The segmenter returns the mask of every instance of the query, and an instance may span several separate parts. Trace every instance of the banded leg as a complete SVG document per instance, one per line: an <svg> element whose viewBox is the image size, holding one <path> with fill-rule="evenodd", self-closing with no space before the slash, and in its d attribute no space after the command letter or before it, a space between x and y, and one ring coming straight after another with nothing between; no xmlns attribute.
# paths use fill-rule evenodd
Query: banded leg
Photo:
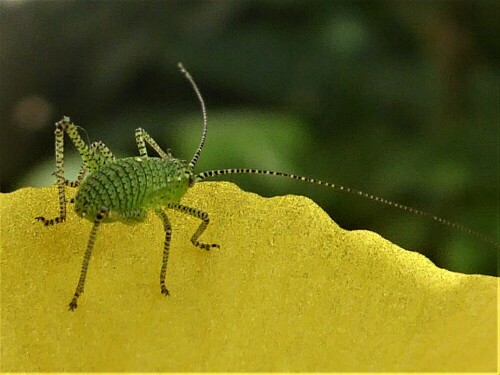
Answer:
<svg viewBox="0 0 500 375"><path fill-rule="evenodd" d="M201 219L202 221L198 228L191 238L191 241L195 246L208 251L211 248L220 248L219 244L210 244L199 242L198 239L206 229L209 223L209 216L206 212L193 208L179 204L175 203L169 203L166 207L177 210L195 217Z"/></svg>
<svg viewBox="0 0 500 375"><path fill-rule="evenodd" d="M56 180L58 188L59 210L59 216L52 219L47 219L43 216L39 216L34 219L41 221L47 226L63 222L66 218L66 205L65 186L77 187L83 180L87 170L94 171L106 163L115 159L109 148L101 142L94 142L91 146L87 146L79 134L77 126L70 122L69 117L64 117L61 121L57 122L55 132ZM64 133L66 132L75 146L83 161L78 177L76 181L70 181L64 178Z"/></svg>
<svg viewBox="0 0 500 375"><path fill-rule="evenodd" d="M135 135L136 141L139 151L140 157L144 157L148 156L146 146L146 142L156 151L161 158L166 159L172 159L173 157L170 149L167 150L167 152L163 151L162 149L156 142L145 130L141 128L137 128L135 131Z"/></svg>
<svg viewBox="0 0 500 375"><path fill-rule="evenodd" d="M98 165L100 166L105 165L117 159L115 157L109 149L104 143L100 141L96 141L91 144L90 147L94 159L98 159ZM87 172L88 168L85 160L82 165L76 180L72 181L64 179L65 186L76 188L81 184Z"/></svg>
<svg viewBox="0 0 500 375"><path fill-rule="evenodd" d="M108 164L108 163L116 160L115 156L113 154L109 148L101 141L96 141L96 142L91 143L90 148L92 152L93 158L97 160L97 163L98 167Z"/></svg>
<svg viewBox="0 0 500 375"><path fill-rule="evenodd" d="M160 218L162 220L165 232L165 238L163 254L161 270L160 275L160 283L161 293L168 297L169 292L166 287L165 282L167 266L169 256L169 252L172 230L171 225L167 215L162 209L158 209L154 211Z"/></svg>
<svg viewBox="0 0 500 375"><path fill-rule="evenodd" d="M103 219L107 216L109 211L103 207L97 215L94 221L87 246L84 256L81 269L79 280L73 297L69 305L69 310L74 311L77 307L77 300L80 295L84 292L84 286L85 282L90 259L93 249L96 237L97 231Z"/></svg>
<svg viewBox="0 0 500 375"><path fill-rule="evenodd" d="M84 179L85 176L87 172L87 166L85 162L82 162L82 164L80 170L76 179L72 181L65 178L64 179L64 184L65 186L75 188L79 186Z"/></svg>
<svg viewBox="0 0 500 375"><path fill-rule="evenodd" d="M72 181L65 178L64 179L64 184L65 186L75 188L79 186L83 180L85 176L87 171L87 167L85 163L82 163L77 179Z"/></svg>
<svg viewBox="0 0 500 375"><path fill-rule="evenodd" d="M59 216L52 219L47 219L43 216L39 216L35 218L38 221L42 221L45 226L53 225L65 221L66 217L66 204L65 189L64 166L64 129L63 122L69 122L69 118L65 117L60 122L56 123L55 136L55 145L56 167L55 177L58 188L59 212Z"/></svg>

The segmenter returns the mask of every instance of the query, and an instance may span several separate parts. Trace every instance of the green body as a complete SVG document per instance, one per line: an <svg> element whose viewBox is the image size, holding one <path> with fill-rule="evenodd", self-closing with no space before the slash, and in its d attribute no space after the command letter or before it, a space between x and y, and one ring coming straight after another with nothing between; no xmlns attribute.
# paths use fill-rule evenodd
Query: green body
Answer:
<svg viewBox="0 0 500 375"><path fill-rule="evenodd" d="M189 187L192 176L188 169L188 165L185 161L174 159L166 159L151 157L130 157L109 162L88 176L79 187L75 199L75 210L78 215L93 222L101 209L105 208L111 214L103 221L110 222L114 221L131 222L142 221L146 216L148 210L164 206L169 203L178 203Z"/></svg>

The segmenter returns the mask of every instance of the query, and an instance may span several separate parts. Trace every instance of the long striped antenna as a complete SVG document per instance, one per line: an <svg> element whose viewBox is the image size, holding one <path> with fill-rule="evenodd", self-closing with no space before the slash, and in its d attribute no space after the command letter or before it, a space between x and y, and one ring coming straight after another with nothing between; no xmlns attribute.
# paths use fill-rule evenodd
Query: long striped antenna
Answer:
<svg viewBox="0 0 500 375"><path fill-rule="evenodd" d="M203 128L201 140L199 145L192 159L189 164L190 171L193 171L196 164L198 160L205 143L207 134L207 114L203 98L194 80L188 71L184 68L183 64L179 62L178 67L182 73L191 85L200 103L203 117Z"/></svg>
<svg viewBox="0 0 500 375"><path fill-rule="evenodd" d="M328 187L340 192L350 193L367 199L418 215L429 218L442 225L456 229L476 238L500 250L500 243L489 237L466 227L460 224L454 223L429 213L389 200L351 188L311 178L294 175L294 174L257 169L239 168L233 169L222 169L206 171L195 175L195 182L199 182L209 178L221 175L238 174L258 174L283 177L302 181Z"/></svg>

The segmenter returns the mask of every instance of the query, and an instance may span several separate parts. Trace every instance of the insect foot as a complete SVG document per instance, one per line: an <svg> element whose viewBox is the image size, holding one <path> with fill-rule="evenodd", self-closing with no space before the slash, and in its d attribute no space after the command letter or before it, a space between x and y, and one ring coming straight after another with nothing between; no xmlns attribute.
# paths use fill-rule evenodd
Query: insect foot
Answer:
<svg viewBox="0 0 500 375"><path fill-rule="evenodd" d="M79 296L75 294L75 295L72 300L69 304L69 311L74 311L77 307L77 299Z"/></svg>
<svg viewBox="0 0 500 375"><path fill-rule="evenodd" d="M35 218L35 220L40 221L46 226L49 226L64 222L66 218L64 217L58 217L51 219L46 219L46 218L42 216L39 216Z"/></svg>
<svg viewBox="0 0 500 375"><path fill-rule="evenodd" d="M204 250L208 251L212 248L215 248L220 249L220 245L216 244L210 244L195 242L193 242L194 245L201 248L202 249L206 249Z"/></svg>

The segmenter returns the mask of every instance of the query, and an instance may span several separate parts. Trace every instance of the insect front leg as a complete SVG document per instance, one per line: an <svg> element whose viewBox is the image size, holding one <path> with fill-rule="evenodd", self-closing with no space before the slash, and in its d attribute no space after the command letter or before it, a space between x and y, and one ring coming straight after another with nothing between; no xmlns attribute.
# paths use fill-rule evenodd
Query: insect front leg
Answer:
<svg viewBox="0 0 500 375"><path fill-rule="evenodd" d="M84 286L85 282L90 259L93 249L96 237L97 231L102 221L109 213L108 208L102 208L97 215L94 221L92 229L89 238L83 260L79 279L74 295L69 305L69 310L74 311L77 307L77 300L80 295L84 292Z"/></svg>
<svg viewBox="0 0 500 375"><path fill-rule="evenodd" d="M165 232L165 238L163 254L161 270L160 275L160 283L161 293L168 297L169 292L166 287L165 282L167 266L169 256L169 252L172 230L171 225L167 215L162 209L158 209L154 212L159 216L163 223Z"/></svg>
<svg viewBox="0 0 500 375"><path fill-rule="evenodd" d="M156 151L161 158L166 159L172 159L173 157L170 149L167 150L167 152L163 151L162 149L156 142L145 130L141 128L137 128L135 132L135 136L137 145L139 150L140 157L147 157L148 155L146 147L146 142Z"/></svg>
<svg viewBox="0 0 500 375"><path fill-rule="evenodd" d="M219 244L210 244L199 242L198 239L206 229L209 223L209 216L206 212L193 208L179 204L175 203L169 203L166 207L177 210L195 217L201 219L202 221L198 228L191 238L191 241L195 246L208 251L211 248L220 248Z"/></svg>

